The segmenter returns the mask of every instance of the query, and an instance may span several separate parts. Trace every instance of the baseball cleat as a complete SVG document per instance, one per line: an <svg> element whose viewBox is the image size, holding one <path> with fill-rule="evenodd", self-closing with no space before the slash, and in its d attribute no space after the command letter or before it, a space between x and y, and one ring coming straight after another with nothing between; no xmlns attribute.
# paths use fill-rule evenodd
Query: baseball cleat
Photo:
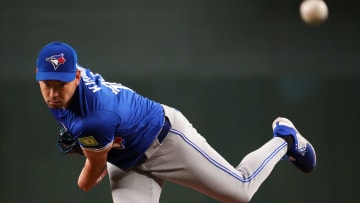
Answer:
<svg viewBox="0 0 360 203"><path fill-rule="evenodd" d="M275 119L272 125L274 137L279 137L292 136L294 140L294 143L291 149L289 149L285 157L291 160L294 165L301 170L306 173L310 173L315 169L316 163L316 154L314 149L310 142L305 139L297 130L294 125L291 121L287 119L282 117L277 117L279 118Z"/></svg>

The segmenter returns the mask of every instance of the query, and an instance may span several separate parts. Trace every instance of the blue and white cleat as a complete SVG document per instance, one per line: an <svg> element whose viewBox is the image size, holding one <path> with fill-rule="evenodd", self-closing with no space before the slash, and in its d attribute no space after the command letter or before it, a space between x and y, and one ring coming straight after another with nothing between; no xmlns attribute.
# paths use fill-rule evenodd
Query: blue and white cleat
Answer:
<svg viewBox="0 0 360 203"><path fill-rule="evenodd" d="M305 139L297 130L291 121L286 118L280 117L276 118L272 125L274 137L279 137L292 136L294 140L294 143L292 148L287 151L286 157L292 161L295 165L299 169L306 173L310 173L315 169L316 165L316 154L314 149L310 142Z"/></svg>

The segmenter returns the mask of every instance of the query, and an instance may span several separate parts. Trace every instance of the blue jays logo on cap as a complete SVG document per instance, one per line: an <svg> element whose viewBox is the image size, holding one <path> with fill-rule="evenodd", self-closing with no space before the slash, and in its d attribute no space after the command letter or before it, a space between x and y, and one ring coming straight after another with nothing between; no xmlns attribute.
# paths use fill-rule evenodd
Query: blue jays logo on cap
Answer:
<svg viewBox="0 0 360 203"><path fill-rule="evenodd" d="M75 50L69 45L65 43L61 42L51 42L42 48L39 53L36 63L37 70L36 75L36 81L51 80L55 80L67 82L73 81L75 79L77 68L77 54Z"/></svg>
<svg viewBox="0 0 360 203"><path fill-rule="evenodd" d="M66 60L64 57L64 54L62 53L58 55L54 55L48 58L46 58L46 61L50 62L53 66L55 70L62 64L64 64Z"/></svg>

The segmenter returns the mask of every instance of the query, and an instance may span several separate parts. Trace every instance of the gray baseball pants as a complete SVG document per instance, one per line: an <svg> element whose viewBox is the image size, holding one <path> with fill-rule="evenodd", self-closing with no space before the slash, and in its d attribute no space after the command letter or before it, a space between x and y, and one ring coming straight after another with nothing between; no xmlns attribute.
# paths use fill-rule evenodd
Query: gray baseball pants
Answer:
<svg viewBox="0 0 360 203"><path fill-rule="evenodd" d="M169 119L172 126L168 134L161 144L156 139L145 154L148 158L144 163L129 171L124 171L108 162L108 171L110 180L112 195L114 203L158 203L165 181L173 182L193 189L209 196L221 202L234 203L239 203L248 202L271 172L274 167L285 154L287 150L287 143L281 138L276 137L271 139L261 147L245 156L236 168L230 164L208 144L204 137L201 136L187 119L177 110L164 105L165 114Z"/></svg>

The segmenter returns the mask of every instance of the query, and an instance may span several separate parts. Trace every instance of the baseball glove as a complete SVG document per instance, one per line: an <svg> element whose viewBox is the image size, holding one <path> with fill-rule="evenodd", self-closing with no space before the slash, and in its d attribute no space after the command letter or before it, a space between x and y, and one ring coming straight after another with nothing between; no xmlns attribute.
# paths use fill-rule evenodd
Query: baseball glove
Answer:
<svg viewBox="0 0 360 203"><path fill-rule="evenodd" d="M59 133L57 145L60 153L65 154L77 154L84 155L82 150L77 140L73 137L71 133L66 130L68 129L62 128L61 128Z"/></svg>

